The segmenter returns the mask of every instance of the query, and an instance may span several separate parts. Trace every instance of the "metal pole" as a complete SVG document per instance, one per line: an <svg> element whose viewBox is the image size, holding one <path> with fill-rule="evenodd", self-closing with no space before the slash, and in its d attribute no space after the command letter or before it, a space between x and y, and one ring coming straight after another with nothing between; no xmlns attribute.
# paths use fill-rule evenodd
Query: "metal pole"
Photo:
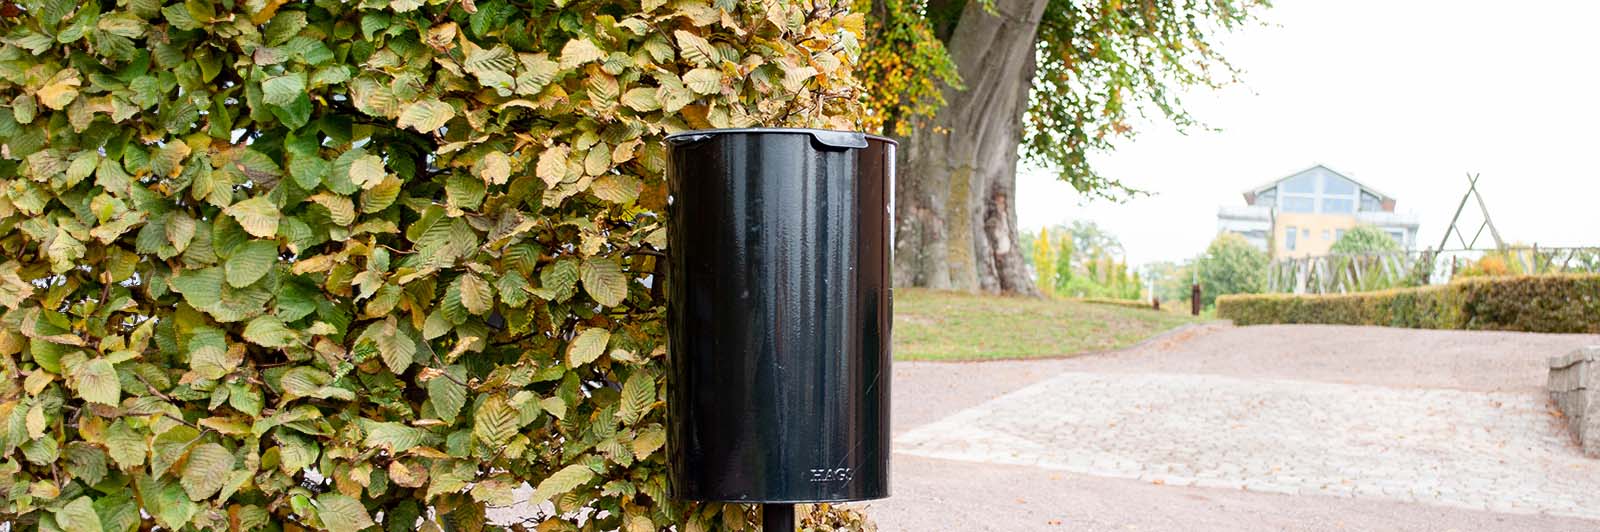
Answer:
<svg viewBox="0 0 1600 532"><path fill-rule="evenodd" d="M762 532L792 532L796 529L794 504L763 504L763 517Z"/></svg>

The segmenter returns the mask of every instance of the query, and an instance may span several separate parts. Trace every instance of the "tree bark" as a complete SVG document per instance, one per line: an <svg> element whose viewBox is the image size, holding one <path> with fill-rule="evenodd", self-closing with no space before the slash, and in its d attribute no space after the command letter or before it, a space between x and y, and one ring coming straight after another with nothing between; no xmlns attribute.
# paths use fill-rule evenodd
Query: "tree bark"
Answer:
<svg viewBox="0 0 1600 532"><path fill-rule="evenodd" d="M1037 294L1019 245L1016 219L1015 182L1023 120L1036 67L1036 33L1047 0L995 0L993 13L987 12L978 1L968 1L946 45L966 86L964 90L944 89L947 104L929 121L901 140L902 168L896 183L896 230L894 280L896 285L972 291Z"/></svg>

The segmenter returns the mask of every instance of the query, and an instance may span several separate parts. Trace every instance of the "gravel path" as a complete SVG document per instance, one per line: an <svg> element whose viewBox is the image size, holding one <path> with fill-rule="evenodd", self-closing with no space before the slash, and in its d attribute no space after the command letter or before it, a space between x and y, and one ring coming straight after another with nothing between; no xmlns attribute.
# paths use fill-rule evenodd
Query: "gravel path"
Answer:
<svg viewBox="0 0 1600 532"><path fill-rule="evenodd" d="M1547 408L1541 387L1545 357L1600 340L1594 336L1428 331L1320 326L1206 327L1181 331L1130 350L1073 359L969 364L898 363L895 376L897 443L893 499L874 503L872 514L886 530L1029 530L1086 529L1281 530L1285 529L1600 530L1600 510L1600 461L1583 459Z"/></svg>

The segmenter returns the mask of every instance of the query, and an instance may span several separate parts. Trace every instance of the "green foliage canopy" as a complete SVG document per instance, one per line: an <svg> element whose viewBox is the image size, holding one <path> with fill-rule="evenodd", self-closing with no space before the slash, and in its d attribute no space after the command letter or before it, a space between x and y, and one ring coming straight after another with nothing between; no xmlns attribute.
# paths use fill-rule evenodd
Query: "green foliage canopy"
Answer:
<svg viewBox="0 0 1600 532"><path fill-rule="evenodd" d="M1330 253L1337 255L1371 254L1401 251L1401 246L1394 238L1384 231L1374 226L1366 225L1359 225L1346 231L1330 248Z"/></svg>
<svg viewBox="0 0 1600 532"><path fill-rule="evenodd" d="M1048 0L1038 33L1038 64L1026 117L1023 150L1030 162L1057 170L1061 179L1080 191L1107 198L1117 198L1135 191L1117 180L1103 176L1090 165L1089 153L1110 148L1116 138L1133 133L1130 118L1149 110L1180 126L1192 126L1196 121L1183 107L1179 93L1188 86L1217 87L1234 79L1235 70L1215 46L1215 36L1253 22L1256 13L1270 5L1269 0L1221 0L1165 2L1106 0L1085 3L1068 0Z"/></svg>
<svg viewBox="0 0 1600 532"><path fill-rule="evenodd" d="M1235 70L1215 47L1215 36L1253 22L1257 13L1271 5L1268 0L1238 0L1159 2L1040 0L1047 2L1036 36L1037 60L1024 126L1022 151L1032 163L1055 170L1079 191L1116 199L1134 190L1095 171L1087 158L1091 152L1110 148L1115 139L1132 133L1131 118L1149 111L1183 127L1196 124L1178 96L1186 86L1216 87L1234 80ZM961 78L979 74L956 72L946 47L960 22L968 0L860 0L862 12L869 13L868 52L860 73L867 85L868 126L886 126L890 133L904 134L909 125L938 111L944 104L941 84L959 87Z"/></svg>
<svg viewBox="0 0 1600 532"><path fill-rule="evenodd" d="M1213 240L1203 255L1196 261L1202 290L1202 305L1211 306L1218 296L1228 294L1250 294L1262 292L1266 287L1266 271L1269 259L1266 253L1256 248L1241 236L1233 233L1223 233Z"/></svg>
<svg viewBox="0 0 1600 532"><path fill-rule="evenodd" d="M1031 254L1036 284L1043 295L1054 295L1058 277L1065 274L1070 276L1070 272L1063 272L1058 270L1059 257L1056 255L1058 248L1051 238L1049 228L1042 228L1036 238L1031 239Z"/></svg>
<svg viewBox="0 0 1600 532"><path fill-rule="evenodd" d="M962 86L955 65L926 15L928 7L927 0L855 0L855 11L871 14L871 31L866 32L862 56L858 69L871 75L862 76L863 96L867 104L862 126L868 129L901 136L908 135L921 118L930 117L946 104L943 94L944 86Z"/></svg>
<svg viewBox="0 0 1600 532"><path fill-rule="evenodd" d="M1118 238L1092 221L1075 220L1070 223L1041 228L1037 236L1031 231L1023 231L1022 245L1024 254L1031 257L1036 283L1044 294L1071 297L1095 298L1138 299L1143 293L1143 284L1139 272L1130 270L1124 262L1118 262L1114 257L1125 252Z"/></svg>
<svg viewBox="0 0 1600 532"><path fill-rule="evenodd" d="M664 240L663 134L690 128L771 125L852 128L859 114L852 68L860 19L834 4L795 1L423 0L25 1L0 22L0 393L0 519L14 529L74 530L363 529L483 530L488 507L553 501L555 514L532 513L525 524L542 530L697 530L747 528L746 507L672 503L663 477L662 300L653 277ZM531 501L513 494L523 482L535 485Z"/></svg>

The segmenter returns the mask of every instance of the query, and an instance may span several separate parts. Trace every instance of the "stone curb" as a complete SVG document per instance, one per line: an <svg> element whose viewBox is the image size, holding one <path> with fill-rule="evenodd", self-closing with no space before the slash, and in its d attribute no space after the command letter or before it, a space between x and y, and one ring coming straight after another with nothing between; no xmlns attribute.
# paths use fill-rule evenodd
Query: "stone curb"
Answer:
<svg viewBox="0 0 1600 532"><path fill-rule="evenodd" d="M1585 455L1600 459L1600 346L1589 346L1550 359L1550 369L1547 386L1550 399L1566 418L1569 430L1577 439Z"/></svg>

